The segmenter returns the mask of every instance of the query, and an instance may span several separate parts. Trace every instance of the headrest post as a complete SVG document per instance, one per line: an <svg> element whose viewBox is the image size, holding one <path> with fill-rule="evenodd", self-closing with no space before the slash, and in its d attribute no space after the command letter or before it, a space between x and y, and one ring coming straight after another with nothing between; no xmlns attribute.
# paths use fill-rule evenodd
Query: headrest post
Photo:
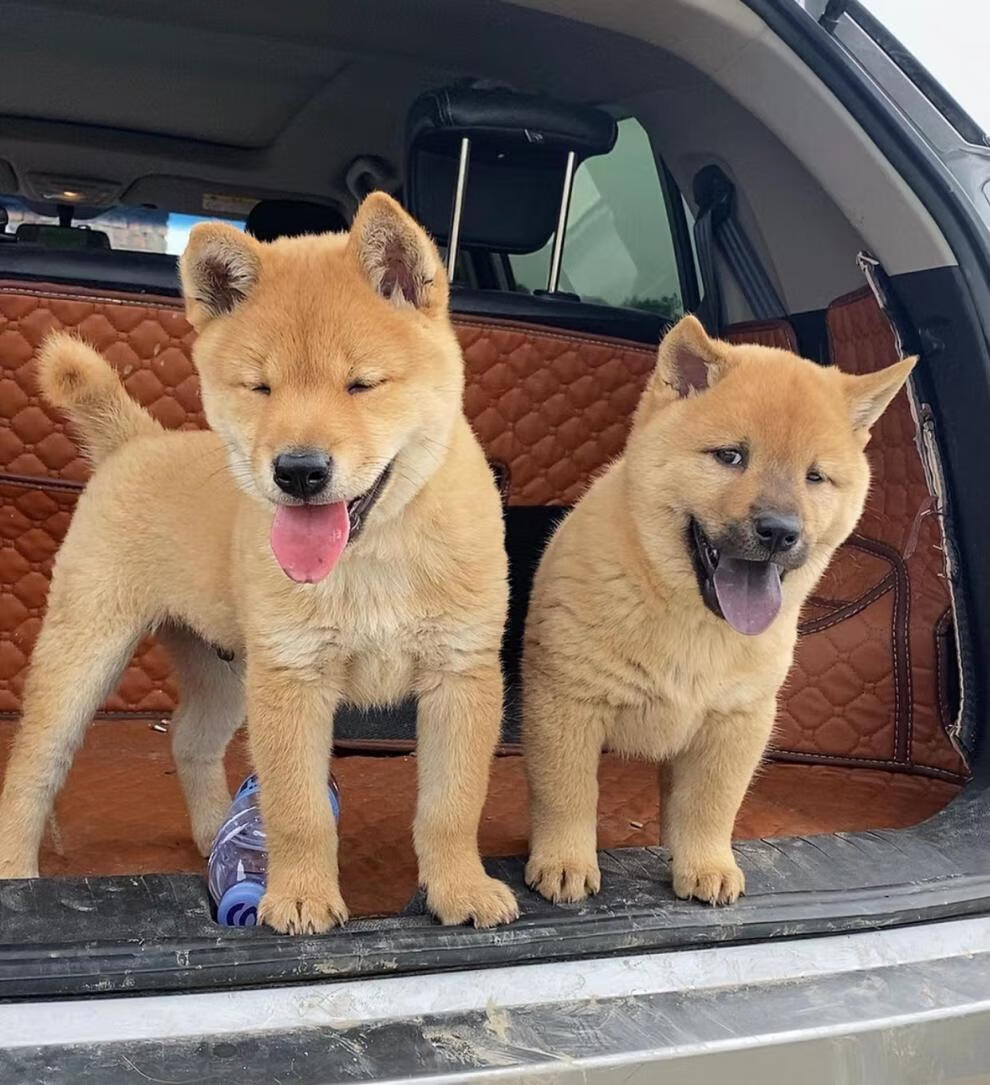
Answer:
<svg viewBox="0 0 990 1085"><path fill-rule="evenodd" d="M567 222L572 192L576 157L573 150L568 152L565 169L557 227L554 239L547 285L547 292L553 295L558 289Z"/></svg>
<svg viewBox="0 0 990 1085"><path fill-rule="evenodd" d="M457 178L451 216L446 266L448 279L452 282L454 277L464 197L466 189L470 159L471 139L465 136L461 138Z"/></svg>

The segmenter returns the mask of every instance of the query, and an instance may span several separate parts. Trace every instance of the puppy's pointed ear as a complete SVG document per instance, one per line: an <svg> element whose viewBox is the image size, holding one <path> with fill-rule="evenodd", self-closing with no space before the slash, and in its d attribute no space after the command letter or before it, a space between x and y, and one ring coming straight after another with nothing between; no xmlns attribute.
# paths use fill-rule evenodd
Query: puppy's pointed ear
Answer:
<svg viewBox="0 0 990 1085"><path fill-rule="evenodd" d="M719 343L709 337L700 321L692 315L686 315L670 330L660 343L655 378L680 398L705 390L723 376L728 363Z"/></svg>
<svg viewBox="0 0 990 1085"><path fill-rule="evenodd" d="M427 234L395 200L384 192L375 192L366 197L359 208L350 230L348 249L372 288L394 306L412 308L431 316L445 311L448 295L446 275L436 247Z"/></svg>
<svg viewBox="0 0 990 1085"><path fill-rule="evenodd" d="M214 319L229 313L247 297L260 275L260 244L251 236L228 224L212 222L196 225L192 230L185 250L180 261L180 275L188 320L198 332Z"/></svg>
<svg viewBox="0 0 990 1085"><path fill-rule="evenodd" d="M709 337L701 323L693 315L685 315L662 339L659 346L656 367L643 394L637 414L637 420L651 415L653 411L674 401L704 391L720 379L732 364L725 345Z"/></svg>
<svg viewBox="0 0 990 1085"><path fill-rule="evenodd" d="M907 380L918 360L917 356L912 356L876 372L860 375L845 374L843 378L843 390L849 409L854 431L866 435Z"/></svg>

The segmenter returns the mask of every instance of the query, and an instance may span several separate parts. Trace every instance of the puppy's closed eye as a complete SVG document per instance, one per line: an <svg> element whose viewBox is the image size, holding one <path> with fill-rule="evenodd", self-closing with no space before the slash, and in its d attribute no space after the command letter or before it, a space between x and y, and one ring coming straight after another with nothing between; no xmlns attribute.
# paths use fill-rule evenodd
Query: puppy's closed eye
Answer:
<svg viewBox="0 0 990 1085"><path fill-rule="evenodd" d="M348 394L357 395L369 391L382 385L387 382L385 378L359 378L350 382L347 387Z"/></svg>

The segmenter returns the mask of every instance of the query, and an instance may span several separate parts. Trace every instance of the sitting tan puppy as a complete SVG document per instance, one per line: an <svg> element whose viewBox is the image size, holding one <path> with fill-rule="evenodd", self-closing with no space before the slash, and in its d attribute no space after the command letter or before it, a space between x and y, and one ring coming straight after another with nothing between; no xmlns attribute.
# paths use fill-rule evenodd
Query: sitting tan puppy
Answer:
<svg viewBox="0 0 990 1085"><path fill-rule="evenodd" d="M662 834L671 853L675 893L715 903L733 902L744 890L744 878L732 855L731 834L736 814L772 732L777 693L791 665L802 604L861 515L870 479L865 449L871 427L906 380L916 358L865 376L848 375L777 349L712 341L695 318L686 316L662 341L655 372L639 403L624 456L596 481L554 536L537 573L527 623L524 663L524 738L533 811L528 884L553 901L578 901L601 886L596 851L597 771L601 748L662 763Z"/></svg>
<svg viewBox="0 0 990 1085"><path fill-rule="evenodd" d="M499 651L507 604L507 570L500 502L491 471L462 411L463 359L448 313L448 284L437 250L419 226L389 197L376 193L363 202L349 234L298 237L263 244L227 225L196 226L180 265L188 317L199 333L194 350L210 432L166 433L125 392L111 367L95 351L64 335L48 341L39 372L46 397L69 414L96 466L56 561L46 615L26 685L23 718L0 801L0 877L36 877L44 823L86 727L145 633L154 629L171 649L182 686L182 705L173 723L174 751L196 841L205 855L230 801L221 758L246 709L269 844L269 879L259 918L282 932L320 932L348 916L338 888L337 834L325 787L334 713L341 702L380 706L417 694L419 793L414 838L428 906L443 923L498 924L518 914L511 890L486 875L478 853L477 830L503 707Z"/></svg>

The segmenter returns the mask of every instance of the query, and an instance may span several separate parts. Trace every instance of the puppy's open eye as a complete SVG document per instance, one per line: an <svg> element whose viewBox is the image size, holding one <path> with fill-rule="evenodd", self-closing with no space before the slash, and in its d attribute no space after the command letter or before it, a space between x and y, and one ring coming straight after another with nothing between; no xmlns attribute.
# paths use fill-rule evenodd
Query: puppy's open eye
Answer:
<svg viewBox="0 0 990 1085"><path fill-rule="evenodd" d="M813 467L806 473L806 481L813 484L819 484L828 480L826 476L818 467Z"/></svg>
<svg viewBox="0 0 990 1085"><path fill-rule="evenodd" d="M266 396L271 394L271 387L265 384L256 384L250 386L250 390L256 393L261 394Z"/></svg>
<svg viewBox="0 0 990 1085"><path fill-rule="evenodd" d="M724 465L732 467L740 467L745 465L745 453L742 449L734 447L726 447L712 450L712 454L717 461Z"/></svg>
<svg viewBox="0 0 990 1085"><path fill-rule="evenodd" d="M374 389L384 383L384 380L364 379L357 379L348 384L347 388L348 394L355 395Z"/></svg>

